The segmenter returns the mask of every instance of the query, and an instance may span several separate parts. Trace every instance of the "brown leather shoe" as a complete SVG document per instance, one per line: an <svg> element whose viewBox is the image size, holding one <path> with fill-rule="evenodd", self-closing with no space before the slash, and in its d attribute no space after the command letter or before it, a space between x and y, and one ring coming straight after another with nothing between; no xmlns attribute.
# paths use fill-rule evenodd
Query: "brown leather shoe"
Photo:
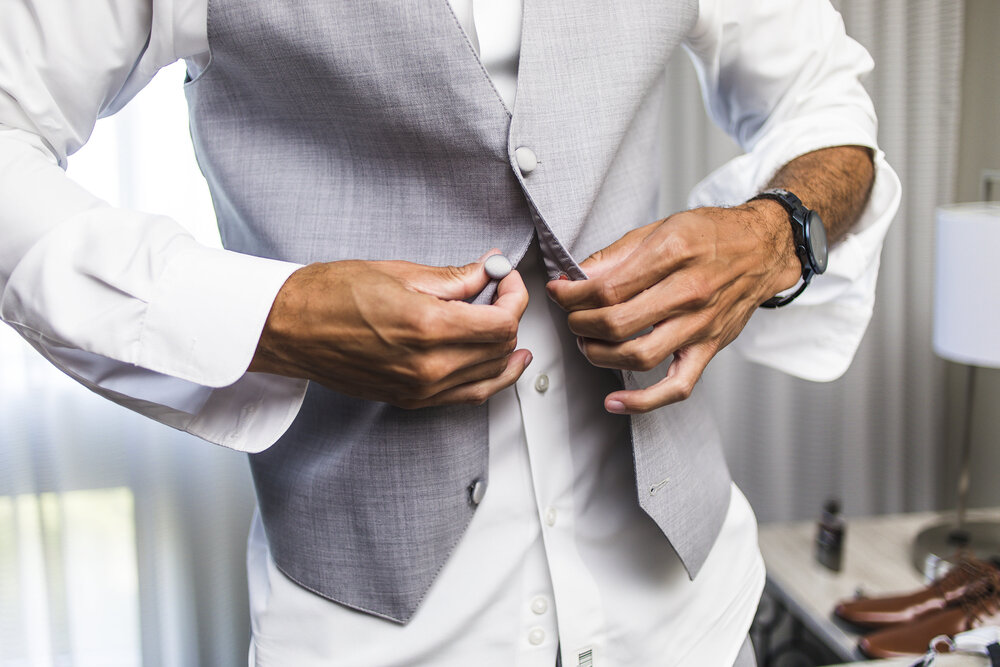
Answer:
<svg viewBox="0 0 1000 667"><path fill-rule="evenodd" d="M867 656L873 658L889 658L923 654L927 651L929 643L936 637L943 635L950 637L983 625L1000 625L1000 574L995 569L987 578L975 581L967 586L964 594L951 606L927 613L913 621L881 629L859 640L859 649Z"/></svg>
<svg viewBox="0 0 1000 667"><path fill-rule="evenodd" d="M964 558L946 574L925 588L911 593L880 597L864 597L842 602L834 610L834 615L860 628L875 629L911 621L931 612L943 609L953 604L964 595L971 583L997 575L1000 571L991 563L971 558Z"/></svg>

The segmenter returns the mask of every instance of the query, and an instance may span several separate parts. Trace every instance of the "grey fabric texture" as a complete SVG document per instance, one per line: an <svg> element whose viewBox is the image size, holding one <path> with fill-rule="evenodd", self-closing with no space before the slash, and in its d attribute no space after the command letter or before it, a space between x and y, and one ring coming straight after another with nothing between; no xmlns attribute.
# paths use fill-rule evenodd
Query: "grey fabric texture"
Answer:
<svg viewBox="0 0 1000 667"><path fill-rule="evenodd" d="M187 89L196 154L210 185L224 243L235 251L305 263L346 259L403 259L430 265L464 264L496 246L517 264L537 234L550 271L584 279L576 261L655 218L659 178L655 148L665 63L696 19L696 0L637 3L525 0L516 108L505 107L445 0L349 2L212 0L209 4L210 65ZM349 607L403 623L414 613L476 511L468 490L477 480L488 481L487 407L453 407L410 411L356 399L311 384L298 419L274 446L249 458L263 521L277 567L302 586ZM729 501L730 479L713 424L697 398L631 420L639 503L659 525L693 577L699 570L721 527ZM518 146L530 146L540 159L536 171L522 177L512 156ZM624 373L626 387L645 386L664 375ZM488 289L476 299L487 303L494 294Z"/></svg>

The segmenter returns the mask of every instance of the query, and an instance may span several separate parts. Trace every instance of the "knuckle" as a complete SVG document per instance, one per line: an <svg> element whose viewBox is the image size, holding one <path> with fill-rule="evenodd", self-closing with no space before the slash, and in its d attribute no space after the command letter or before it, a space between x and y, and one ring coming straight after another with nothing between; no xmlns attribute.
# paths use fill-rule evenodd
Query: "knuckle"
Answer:
<svg viewBox="0 0 1000 667"><path fill-rule="evenodd" d="M460 267L453 265L448 265L441 268L444 273L445 273L448 278L456 280L462 280L466 272Z"/></svg>
<svg viewBox="0 0 1000 667"><path fill-rule="evenodd" d="M414 379L417 383L425 385L433 384L439 382L448 374L448 369L444 361L437 357L427 356L420 356L414 362Z"/></svg>
<svg viewBox="0 0 1000 667"><path fill-rule="evenodd" d="M685 234L671 234L664 242L664 250L666 255L676 259L686 259L692 257L694 252L693 246Z"/></svg>
<svg viewBox="0 0 1000 667"><path fill-rule="evenodd" d="M611 306L621 302L621 286L612 280L604 280L600 286L597 292L598 303L602 306Z"/></svg>
<svg viewBox="0 0 1000 667"><path fill-rule="evenodd" d="M465 402L471 405L479 406L485 403L491 395L489 389L484 385L480 384L470 388Z"/></svg>
<svg viewBox="0 0 1000 667"><path fill-rule="evenodd" d="M629 357L632 367L636 370L643 371L647 371L651 370L657 366L659 362L658 356L655 351L651 346L637 343L629 349Z"/></svg>
<svg viewBox="0 0 1000 667"><path fill-rule="evenodd" d="M712 287L708 279L702 275L687 275L682 284L678 286L678 290L681 301L689 307L693 306L699 308L706 306L710 301L712 294Z"/></svg>
<svg viewBox="0 0 1000 667"><path fill-rule="evenodd" d="M502 352L505 357L508 356L515 351L518 342L516 336L511 338L505 342L502 348Z"/></svg>
<svg viewBox="0 0 1000 667"><path fill-rule="evenodd" d="M644 350L639 353L637 360L637 369L644 372L652 370L658 366L660 360L650 351Z"/></svg>
<svg viewBox="0 0 1000 667"><path fill-rule="evenodd" d="M519 321L514 315L509 315L499 324L499 332L505 340L512 341L516 344L516 338L518 330Z"/></svg>
<svg viewBox="0 0 1000 667"><path fill-rule="evenodd" d="M502 358L494 361L489 370L490 370L489 377L494 378L502 374L507 368L509 361L509 355L506 355Z"/></svg>
<svg viewBox="0 0 1000 667"><path fill-rule="evenodd" d="M618 342L627 340L631 336L632 330L632 325L631 318L622 313L612 312L602 320L605 335L611 340Z"/></svg>
<svg viewBox="0 0 1000 667"><path fill-rule="evenodd" d="M425 344L438 338L438 329L440 321L439 315L434 309L428 308L420 308L409 313L407 317L406 323L410 330L412 341L418 344Z"/></svg>
<svg viewBox="0 0 1000 667"><path fill-rule="evenodd" d="M706 305L710 302L714 292L714 288L709 279L705 275L699 275L692 277L691 284L689 287L690 293L693 301L700 306Z"/></svg>
<svg viewBox="0 0 1000 667"><path fill-rule="evenodd" d="M695 380L691 378L686 378L679 380L676 393L679 401L687 400L693 393L695 384Z"/></svg>
<svg viewBox="0 0 1000 667"><path fill-rule="evenodd" d="M468 275L466 268L453 265L449 265L440 267L440 277L444 282L464 284Z"/></svg>

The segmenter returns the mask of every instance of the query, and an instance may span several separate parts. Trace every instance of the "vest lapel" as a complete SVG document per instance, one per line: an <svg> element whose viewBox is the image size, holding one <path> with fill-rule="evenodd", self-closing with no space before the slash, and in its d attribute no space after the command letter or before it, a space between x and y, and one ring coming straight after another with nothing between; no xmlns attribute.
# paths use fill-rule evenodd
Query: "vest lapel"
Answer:
<svg viewBox="0 0 1000 667"><path fill-rule="evenodd" d="M522 39L517 93L511 130L513 140L532 147L543 166L525 182L531 198L546 225L554 232L564 247L572 250L610 168L629 124L662 74L667 60L697 18L697 8L692 0L616 3L603 0L524 0ZM676 11L662 11L663 4L673 4ZM618 132L607 132L608 127L619 128Z"/></svg>

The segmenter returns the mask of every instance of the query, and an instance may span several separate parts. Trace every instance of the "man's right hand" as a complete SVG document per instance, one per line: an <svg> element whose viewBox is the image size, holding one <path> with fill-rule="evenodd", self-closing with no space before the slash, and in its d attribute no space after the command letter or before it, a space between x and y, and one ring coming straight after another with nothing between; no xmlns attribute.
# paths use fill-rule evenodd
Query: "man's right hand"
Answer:
<svg viewBox="0 0 1000 667"><path fill-rule="evenodd" d="M515 350L518 325L529 296L520 275L514 270L500 282L493 305L473 305L463 301L478 294L489 282L481 261L459 267L433 267L400 261L340 261L307 265L293 273L279 291L267 319L249 370L312 380L349 396L385 402L407 409L452 404L481 404L494 394L514 383L532 359L528 350Z"/></svg>

